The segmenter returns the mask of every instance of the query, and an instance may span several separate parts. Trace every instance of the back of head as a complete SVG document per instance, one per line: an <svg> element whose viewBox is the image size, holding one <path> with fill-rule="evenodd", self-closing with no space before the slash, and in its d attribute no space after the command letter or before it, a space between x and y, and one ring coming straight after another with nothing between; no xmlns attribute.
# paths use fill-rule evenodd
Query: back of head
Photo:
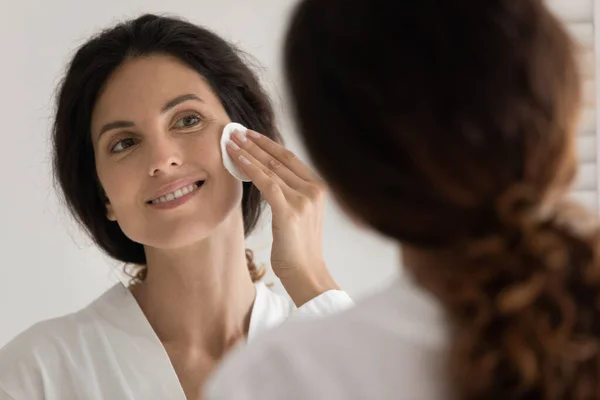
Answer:
<svg viewBox="0 0 600 400"><path fill-rule="evenodd" d="M91 116L96 102L111 75L125 62L133 58L157 55L167 55L175 58L200 74L208 83L220 101L231 120L240 123L277 141L281 140L270 101L254 73L241 58L241 51L209 30L180 19L153 15L143 15L138 18L121 23L103 31L89 40L79 48L67 68L66 74L59 87L53 133L53 159L55 175L67 205L77 219L102 249L112 257L126 263L144 265L146 261L143 246L129 239L114 222L109 221L106 216L106 199L97 176L91 134ZM250 183L244 183L242 205L245 234L249 234L254 228L260 215L262 199L259 190ZM258 279L261 275L252 262L252 252L246 252L253 279Z"/></svg>
<svg viewBox="0 0 600 400"><path fill-rule="evenodd" d="M450 360L459 399L506 399L510 398L579 399L600 398L600 312L600 266L597 255L598 231L589 227L587 214L564 199L576 171L574 143L580 109L580 85L574 46L561 24L546 8L542 0L403 0L304 0L294 14L285 47L285 68L300 131L313 161L344 206L355 216L406 246L439 257L439 261L407 266L420 284L438 297L452 319L454 336Z"/></svg>

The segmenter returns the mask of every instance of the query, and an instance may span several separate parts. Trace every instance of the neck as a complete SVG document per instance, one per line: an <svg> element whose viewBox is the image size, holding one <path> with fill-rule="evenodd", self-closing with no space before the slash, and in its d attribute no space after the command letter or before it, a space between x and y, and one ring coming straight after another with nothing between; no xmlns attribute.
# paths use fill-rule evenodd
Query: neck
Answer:
<svg viewBox="0 0 600 400"><path fill-rule="evenodd" d="M146 254L148 271L146 279L132 289L133 293L153 328L164 344L180 346L207 351L218 359L231 345L247 335L251 311L255 296L255 289L248 272L245 254L245 244L242 220L232 215L231 221L227 221L217 228L212 235L187 248L164 250L153 248L146 248Z"/></svg>

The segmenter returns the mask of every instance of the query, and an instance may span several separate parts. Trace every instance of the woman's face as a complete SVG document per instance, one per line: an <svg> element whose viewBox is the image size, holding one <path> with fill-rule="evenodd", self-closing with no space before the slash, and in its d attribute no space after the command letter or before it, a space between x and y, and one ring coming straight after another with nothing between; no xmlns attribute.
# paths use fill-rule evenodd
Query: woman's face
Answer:
<svg viewBox="0 0 600 400"><path fill-rule="evenodd" d="M123 232L133 241L157 248L174 248L187 246L206 237L226 221L241 220L242 185L223 167L219 143L223 128L230 120L220 101L206 81L196 72L174 58L161 55L155 55L127 60L109 79L93 110L91 131L98 177L107 197L107 218L118 222Z"/></svg>

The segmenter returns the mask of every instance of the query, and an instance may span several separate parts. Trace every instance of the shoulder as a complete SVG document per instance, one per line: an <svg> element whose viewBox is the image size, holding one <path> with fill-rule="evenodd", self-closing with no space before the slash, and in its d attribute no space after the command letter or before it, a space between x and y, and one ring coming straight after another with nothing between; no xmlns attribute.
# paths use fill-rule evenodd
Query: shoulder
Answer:
<svg viewBox="0 0 600 400"><path fill-rule="evenodd" d="M440 385L431 384L430 389L414 386L415 379L422 382L422 373L430 373L431 381L436 380L432 365L436 365L445 343L444 325L442 312L429 301L393 285L388 289L360 303L354 308L322 320L299 321L287 324L263 336L252 345L234 352L222 365L208 386L207 396L208 400L259 398L267 399L288 398L337 399L353 397L360 398L387 398L401 386L410 386L404 390L408 395L411 385L421 398L436 398L433 392Z"/></svg>
<svg viewBox="0 0 600 400"><path fill-rule="evenodd" d="M97 326L103 322L96 310L96 306L110 291L79 311L61 317L50 319L36 323L21 333L0 349L0 389L10 394L17 393L27 398L38 398L33 394L36 388L42 388L48 372L55 373L69 360L70 356L76 353L76 349L84 349L90 343L86 343L90 337L90 332L97 331Z"/></svg>
<svg viewBox="0 0 600 400"><path fill-rule="evenodd" d="M80 310L63 316L42 321L35 324L21 333L0 349L0 366L4 365L7 359L11 360L31 357L41 352L47 353L59 348L71 347L86 337L88 332L96 331L98 324L106 324L106 316L110 314L108 307L119 308L124 306L125 302L121 298L125 289L121 284L117 284L108 290L88 305Z"/></svg>
<svg viewBox="0 0 600 400"><path fill-rule="evenodd" d="M38 399L44 386L45 372L51 368L60 366L66 350L75 345L76 335L78 322L75 314L62 317L48 320L37 323L17 336L0 350L0 389L17 398L27 398Z"/></svg>
<svg viewBox="0 0 600 400"><path fill-rule="evenodd" d="M77 337L79 332L86 329L86 326L92 324L94 316L88 307L80 311L60 317L38 322L17 336L2 348L0 350L0 372L8 365L18 362L32 361L42 354L47 356L65 346L72 346Z"/></svg>

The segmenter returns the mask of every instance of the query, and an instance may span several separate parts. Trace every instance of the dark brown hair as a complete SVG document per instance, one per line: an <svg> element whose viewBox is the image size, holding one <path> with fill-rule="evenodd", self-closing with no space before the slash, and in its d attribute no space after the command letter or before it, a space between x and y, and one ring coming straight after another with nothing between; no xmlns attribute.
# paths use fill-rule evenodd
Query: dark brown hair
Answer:
<svg viewBox="0 0 600 400"><path fill-rule="evenodd" d="M143 266L138 275L139 279L144 279L146 259L143 246L129 239L121 230L118 224L107 219L105 201L96 172L91 136L91 115L98 96L109 77L122 63L131 58L156 54L165 54L177 58L204 77L220 100L231 120L240 123L277 141L281 141L270 100L261 86L257 77L241 58L242 52L209 30L179 19L152 15L144 15L136 19L121 23L98 34L78 49L68 66L66 74L59 87L53 133L53 160L55 177L69 209L103 251L112 257L125 263ZM257 188L251 183L243 183L242 205L245 235L250 234L259 219L262 208L262 198ZM252 252L247 252L248 264L253 280L258 280L263 274L252 261Z"/></svg>
<svg viewBox="0 0 600 400"><path fill-rule="evenodd" d="M589 214L565 199L577 168L573 145L580 109L580 80L574 45L563 27L540 0L304 0L294 14L285 44L285 69L300 132L315 164L345 208L379 231L439 261L421 265L405 265L418 283L439 298L453 325L449 371L458 399L600 399L600 233Z"/></svg>

